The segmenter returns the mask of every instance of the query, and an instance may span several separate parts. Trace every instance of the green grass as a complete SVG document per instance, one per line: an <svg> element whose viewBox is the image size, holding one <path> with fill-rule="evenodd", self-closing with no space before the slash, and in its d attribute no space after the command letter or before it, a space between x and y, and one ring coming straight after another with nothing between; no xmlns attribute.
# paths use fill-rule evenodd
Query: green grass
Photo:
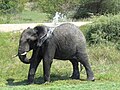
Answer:
<svg viewBox="0 0 120 90"><path fill-rule="evenodd" d="M1 20L0 23L38 23L45 22L49 21L49 15L48 14L35 11L23 11L23 12L16 15L11 15L7 16L9 15L1 16L0 19Z"/></svg>
<svg viewBox="0 0 120 90"><path fill-rule="evenodd" d="M65 80L67 81L57 81L53 83L47 84L48 85L44 84L38 85L39 84L35 85L23 86L24 85L18 86L11 86L1 87L0 89L3 90L22 90L20 89L25 90L119 90L120 88L120 83L110 82L103 82L105 83L101 82L96 81L98 82L82 82L76 81L74 80L74 83L77 83L75 84L73 84L73 81L73 80Z"/></svg>
<svg viewBox="0 0 120 90"><path fill-rule="evenodd" d="M78 80L72 80L68 77L71 75L72 71L72 66L70 62L68 61L60 61L54 60L51 70L51 82L48 84L43 84L43 74L42 61L40 64L37 70L35 78L35 83L37 84L31 85L27 85L27 74L29 69L29 65L26 65L19 61L18 57L15 58L11 57L18 53L17 52L20 33L0 33L0 90L21 90L19 89L26 90L67 90L65 89L72 90L119 90L120 88L120 60L119 62L120 56L120 51L117 50L112 44L106 45L101 44L101 45L92 46L88 46L87 48L90 60L91 65L95 75L96 81L94 82ZM86 76L84 68L83 71L81 73L81 79L86 79Z"/></svg>

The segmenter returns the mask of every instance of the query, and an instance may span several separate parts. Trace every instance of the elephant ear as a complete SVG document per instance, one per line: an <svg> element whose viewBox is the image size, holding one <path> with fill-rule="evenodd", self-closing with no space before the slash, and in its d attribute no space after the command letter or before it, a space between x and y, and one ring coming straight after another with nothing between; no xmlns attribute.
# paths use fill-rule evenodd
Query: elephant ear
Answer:
<svg viewBox="0 0 120 90"><path fill-rule="evenodd" d="M37 26L33 29L37 31L38 39L37 46L40 46L38 47L42 46L42 45L45 41L46 39L47 41L48 35L48 31L49 31L47 27L45 26Z"/></svg>

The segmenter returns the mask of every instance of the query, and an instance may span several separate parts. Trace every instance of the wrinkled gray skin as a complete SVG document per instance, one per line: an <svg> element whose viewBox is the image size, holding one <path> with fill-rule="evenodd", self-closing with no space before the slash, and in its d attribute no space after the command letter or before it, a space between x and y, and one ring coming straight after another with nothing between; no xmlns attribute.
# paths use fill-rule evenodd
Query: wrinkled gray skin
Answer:
<svg viewBox="0 0 120 90"><path fill-rule="evenodd" d="M88 56L86 52L86 41L84 36L80 30L79 29L79 28L72 24L66 23L67 24L62 24L54 29L53 33L49 33L49 28L45 26L37 26L34 28L33 29L29 28L23 31L23 32L20 39L19 44L18 54L19 58L23 63L28 64L30 63L30 66L28 76L28 82L29 84L34 83L34 76L37 68L42 58L43 60L43 64L44 80L45 82L49 82L50 80L50 69L53 59L70 60L73 66L73 73L71 77L74 79L79 79L79 73L78 62L80 62L85 68L87 76L87 80L95 81L94 80L94 76L88 61ZM31 59L27 59L26 54L31 50L33 50L33 53Z"/></svg>

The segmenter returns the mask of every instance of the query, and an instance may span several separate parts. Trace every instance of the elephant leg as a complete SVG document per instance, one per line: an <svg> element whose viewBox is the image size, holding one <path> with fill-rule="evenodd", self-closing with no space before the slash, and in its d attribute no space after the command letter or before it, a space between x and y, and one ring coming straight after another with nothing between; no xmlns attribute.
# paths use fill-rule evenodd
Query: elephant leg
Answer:
<svg viewBox="0 0 120 90"><path fill-rule="evenodd" d="M55 52L55 47L52 45L50 45L47 47L46 48L43 59L43 66L44 80L45 84L46 82L50 82L50 71L51 65L53 61Z"/></svg>
<svg viewBox="0 0 120 90"><path fill-rule="evenodd" d="M85 68L87 76L87 80L95 81L93 80L95 80L94 75L90 66L89 62L88 61L88 57L87 53L79 53L78 56L78 58L81 64L83 64L83 65Z"/></svg>
<svg viewBox="0 0 120 90"><path fill-rule="evenodd" d="M44 80L45 84L47 82L50 82L50 70L52 62L52 59L43 59L43 68Z"/></svg>
<svg viewBox="0 0 120 90"><path fill-rule="evenodd" d="M34 83L34 78L36 70L41 60L33 60L33 62L31 62L28 75L28 84L30 84Z"/></svg>
<svg viewBox="0 0 120 90"><path fill-rule="evenodd" d="M73 72L71 78L74 79L79 79L80 77L79 69L78 65L78 61L76 60L70 60L70 61L72 64L73 68Z"/></svg>
<svg viewBox="0 0 120 90"><path fill-rule="evenodd" d="M28 74L28 84L30 84L34 83L34 79L35 73L39 64L41 60L41 58L38 54L38 51L37 53L33 53L32 60L31 58L30 66Z"/></svg>

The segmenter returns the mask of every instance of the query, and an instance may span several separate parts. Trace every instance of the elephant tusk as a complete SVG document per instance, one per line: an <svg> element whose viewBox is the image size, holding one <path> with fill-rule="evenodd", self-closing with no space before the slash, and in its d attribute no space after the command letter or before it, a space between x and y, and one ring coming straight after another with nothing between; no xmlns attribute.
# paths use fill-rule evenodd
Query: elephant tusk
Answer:
<svg viewBox="0 0 120 90"><path fill-rule="evenodd" d="M26 55L28 53L26 52L25 52L20 55Z"/></svg>
<svg viewBox="0 0 120 90"><path fill-rule="evenodd" d="M18 54L17 54L13 56L11 57L14 58L18 56Z"/></svg>

